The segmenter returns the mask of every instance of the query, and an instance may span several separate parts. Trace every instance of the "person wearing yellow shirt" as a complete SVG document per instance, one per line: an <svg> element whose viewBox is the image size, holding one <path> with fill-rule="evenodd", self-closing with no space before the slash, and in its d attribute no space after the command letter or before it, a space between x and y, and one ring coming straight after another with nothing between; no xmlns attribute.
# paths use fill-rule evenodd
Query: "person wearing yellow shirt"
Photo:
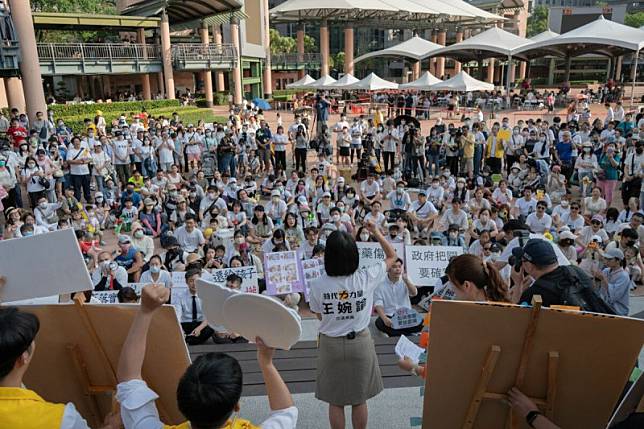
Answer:
<svg viewBox="0 0 644 429"><path fill-rule="evenodd" d="M39 320L34 314L20 311L17 307L0 307L0 428L41 429L49 428L72 429L89 429L88 424L79 413L72 403L62 404L47 402L35 392L23 386L23 378L34 355L36 347L35 338L39 330ZM117 428L118 424L108 426L105 428ZM0 278L0 287L5 280Z"/></svg>
<svg viewBox="0 0 644 429"><path fill-rule="evenodd" d="M164 426L159 417L155 402L159 396L147 386L141 375L146 348L146 339L148 330L154 316L155 311L169 299L170 290L161 285L146 285L142 291L140 308L135 317L121 352L117 373L118 384L116 397L121 406L121 417L125 429L169 428L184 429L254 429L258 427L247 421L236 417L240 409L239 402L242 390L242 370L237 360L227 355L218 353L210 353L202 355L191 364L181 378L177 388L177 402L179 409L188 421L177 426ZM261 425L261 429L291 429L296 427L298 411L293 405L291 394L272 362L273 350L267 347L260 338L256 338L258 363L265 383L271 414Z"/></svg>
<svg viewBox="0 0 644 429"><path fill-rule="evenodd" d="M501 174L502 160L504 157L504 143L501 137L499 137L499 123L494 123L486 144L486 157L485 162L490 168L493 174Z"/></svg>
<svg viewBox="0 0 644 429"><path fill-rule="evenodd" d="M470 133L468 127L464 126L462 129L462 133L459 144L462 150L463 155L462 160L461 171L466 171L468 176L472 179L474 171L474 161L475 141L475 137L473 133Z"/></svg>

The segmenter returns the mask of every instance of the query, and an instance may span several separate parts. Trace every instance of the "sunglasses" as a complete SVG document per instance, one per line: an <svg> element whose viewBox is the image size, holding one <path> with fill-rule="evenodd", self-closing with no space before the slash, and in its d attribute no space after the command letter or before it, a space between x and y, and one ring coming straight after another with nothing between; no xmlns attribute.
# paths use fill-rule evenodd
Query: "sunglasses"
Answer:
<svg viewBox="0 0 644 429"><path fill-rule="evenodd" d="M579 207L571 206L571 210L579 210Z"/></svg>
<svg viewBox="0 0 644 429"><path fill-rule="evenodd" d="M591 221L591 224L594 225L601 225L601 222L597 221Z"/></svg>
<svg viewBox="0 0 644 429"><path fill-rule="evenodd" d="M546 207L542 206L537 206L537 210L546 210Z"/></svg>

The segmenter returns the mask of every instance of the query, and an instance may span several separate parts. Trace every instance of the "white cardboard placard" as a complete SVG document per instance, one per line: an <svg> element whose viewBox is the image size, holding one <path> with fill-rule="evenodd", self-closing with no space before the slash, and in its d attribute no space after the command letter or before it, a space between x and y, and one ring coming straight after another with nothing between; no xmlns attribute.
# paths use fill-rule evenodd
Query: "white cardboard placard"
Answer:
<svg viewBox="0 0 644 429"><path fill-rule="evenodd" d="M73 230L67 229L34 236L0 241L0 274L6 278L6 285L0 291L0 302L5 302L44 297L94 289L92 282Z"/></svg>
<svg viewBox="0 0 644 429"><path fill-rule="evenodd" d="M439 278L444 275L446 267L449 263L450 258L463 254L463 248L459 246L405 246L405 260L406 262L405 269L412 283L417 286L434 286Z"/></svg>

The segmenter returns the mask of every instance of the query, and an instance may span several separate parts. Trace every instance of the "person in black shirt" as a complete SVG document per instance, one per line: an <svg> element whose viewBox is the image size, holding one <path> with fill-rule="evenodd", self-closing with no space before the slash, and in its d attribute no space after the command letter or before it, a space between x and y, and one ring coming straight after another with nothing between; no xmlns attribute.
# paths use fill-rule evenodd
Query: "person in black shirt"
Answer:
<svg viewBox="0 0 644 429"><path fill-rule="evenodd" d="M554 249L551 243L541 239L529 239L523 248L517 246L512 252L514 257L521 260L521 270L518 274L513 267L512 277L515 282L514 288L522 289L525 285L526 274L535 279L534 283L522 292L518 303L531 303L533 296L540 295L542 299L542 305L548 307L554 305L568 305L564 300L564 289L570 285L571 279L570 270L573 270L581 285L592 285L592 279L582 270L577 267L569 266L560 266Z"/></svg>

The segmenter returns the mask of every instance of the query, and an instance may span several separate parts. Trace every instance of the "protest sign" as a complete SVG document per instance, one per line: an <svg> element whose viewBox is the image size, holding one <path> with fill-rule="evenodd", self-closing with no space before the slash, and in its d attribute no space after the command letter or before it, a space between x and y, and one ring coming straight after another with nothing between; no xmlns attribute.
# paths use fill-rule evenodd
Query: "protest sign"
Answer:
<svg viewBox="0 0 644 429"><path fill-rule="evenodd" d="M444 275L446 267L449 263L450 258L463 254L463 248L459 246L405 246L406 264L405 268L408 276L412 283L417 286L434 286L439 278Z"/></svg>
<svg viewBox="0 0 644 429"><path fill-rule="evenodd" d="M118 303L118 291L114 290L109 290L107 291L94 291L92 294L92 299L102 304L113 304Z"/></svg>
<svg viewBox="0 0 644 429"><path fill-rule="evenodd" d="M325 274L324 265L324 260L319 258L310 259L299 261L302 267L302 271L304 276L304 296L307 303L309 301L310 291L311 285L314 280L320 277Z"/></svg>
<svg viewBox="0 0 644 429"><path fill-rule="evenodd" d="M376 242L357 242L359 257L359 267L362 268L370 266L385 260L384 252L380 244ZM405 256L405 247L403 243L392 243L392 246L400 258L404 260Z"/></svg>
<svg viewBox="0 0 644 429"><path fill-rule="evenodd" d="M258 278L256 266L246 266L244 267L218 269L214 269L209 273L205 273L202 275L202 279L212 282L225 285L227 277L232 274L236 274L242 278L241 291L248 293L259 293Z"/></svg>
<svg viewBox="0 0 644 429"><path fill-rule="evenodd" d="M93 289L93 285L73 230L66 229L24 238L0 241L0 273L6 278L6 284L0 291L0 301L5 302L44 297ZM15 263L19 261L33 261L26 270L24 263Z"/></svg>
<svg viewBox="0 0 644 429"><path fill-rule="evenodd" d="M280 252L268 253L264 255L264 267L267 292L270 295L279 295L297 292L304 292L304 277L302 271L302 267L298 259L296 251Z"/></svg>
<svg viewBox="0 0 644 429"><path fill-rule="evenodd" d="M182 272L174 271L170 273L172 274L171 275L173 287L185 287L187 286L185 278L185 272L181 271Z"/></svg>
<svg viewBox="0 0 644 429"><path fill-rule="evenodd" d="M399 307L391 319L393 329L403 329L417 326L422 323L422 317L419 313L412 309L404 307Z"/></svg>

